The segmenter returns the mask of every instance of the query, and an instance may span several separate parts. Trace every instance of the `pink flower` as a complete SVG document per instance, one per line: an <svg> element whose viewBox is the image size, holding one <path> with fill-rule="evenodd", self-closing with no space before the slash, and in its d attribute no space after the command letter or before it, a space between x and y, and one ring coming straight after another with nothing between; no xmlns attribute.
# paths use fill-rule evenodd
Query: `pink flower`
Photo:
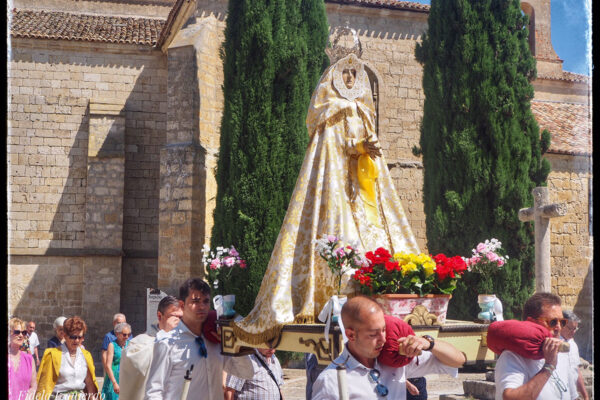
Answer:
<svg viewBox="0 0 600 400"><path fill-rule="evenodd" d="M478 256L474 256L470 258L468 262L469 265L474 265L480 262L481 258Z"/></svg>
<svg viewBox="0 0 600 400"><path fill-rule="evenodd" d="M235 258L230 256L224 259L224 264L228 267L232 267L235 263Z"/></svg>
<svg viewBox="0 0 600 400"><path fill-rule="evenodd" d="M501 258L500 257L497 261L498 268L499 267L500 267L504 265L505 263L505 261Z"/></svg>
<svg viewBox="0 0 600 400"><path fill-rule="evenodd" d="M230 255L234 257L238 257L239 255L239 254L236 249L232 246L229 252Z"/></svg>
<svg viewBox="0 0 600 400"><path fill-rule="evenodd" d="M344 248L341 247L337 249L336 248L335 252L338 259L343 257L345 256L345 252Z"/></svg>
<svg viewBox="0 0 600 400"><path fill-rule="evenodd" d="M498 260L499 258L497 254L493 252L488 252L486 255L486 257L489 261L493 262Z"/></svg>
<svg viewBox="0 0 600 400"><path fill-rule="evenodd" d="M485 243L479 243L476 248L477 252L482 253L484 253L486 249L486 247Z"/></svg>
<svg viewBox="0 0 600 400"><path fill-rule="evenodd" d="M330 243L334 243L338 241L338 238L334 235L328 235L327 238Z"/></svg>
<svg viewBox="0 0 600 400"><path fill-rule="evenodd" d="M210 268L213 270L219 269L221 265L220 262L220 260L216 258L217 259L213 259L210 264Z"/></svg>

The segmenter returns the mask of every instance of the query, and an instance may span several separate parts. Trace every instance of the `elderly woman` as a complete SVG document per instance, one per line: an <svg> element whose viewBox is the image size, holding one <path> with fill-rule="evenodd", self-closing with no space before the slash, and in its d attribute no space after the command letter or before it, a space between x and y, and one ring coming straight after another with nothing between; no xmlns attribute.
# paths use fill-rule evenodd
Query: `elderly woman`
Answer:
<svg viewBox="0 0 600 400"><path fill-rule="evenodd" d="M122 351L127 347L131 333L131 326L128 324L123 322L116 325L114 329L115 335L117 339L108 344L106 363L104 366L106 373L102 390L103 400L117 400L119 397L120 389L119 384L120 366Z"/></svg>
<svg viewBox="0 0 600 400"><path fill-rule="evenodd" d="M48 340L47 344L47 348L60 347L64 339L64 335L63 326L64 322L67 318L63 316L59 316L61 317L57 317L53 323L53 327L55 331L55 336Z"/></svg>
<svg viewBox="0 0 600 400"><path fill-rule="evenodd" d="M91 354L80 347L87 329L85 322L79 316L66 319L63 326L65 340L60 347L47 349L43 356L38 374L38 383L36 397L53 399L70 395L76 395L71 398L78 398L80 394L89 393L98 393L98 386L96 381L94 364Z"/></svg>
<svg viewBox="0 0 600 400"><path fill-rule="evenodd" d="M12 318L9 322L9 361L8 366L9 388L9 400L14 400L27 398L35 392L36 382L36 370L32 355L26 352L20 350L25 338L26 330L24 321L17 318Z"/></svg>

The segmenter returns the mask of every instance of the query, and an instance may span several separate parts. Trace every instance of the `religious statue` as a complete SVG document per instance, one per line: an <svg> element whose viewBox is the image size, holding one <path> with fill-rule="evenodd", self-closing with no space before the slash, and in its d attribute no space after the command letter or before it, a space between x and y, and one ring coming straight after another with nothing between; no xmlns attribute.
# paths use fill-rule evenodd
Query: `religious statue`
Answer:
<svg viewBox="0 0 600 400"><path fill-rule="evenodd" d="M332 65L324 72L311 100L306 121L310 140L302 166L283 223L252 311L243 319L232 324L235 335L248 343L257 344L268 341L277 336L286 323L318 323L316 317L335 290L331 271L315 250L315 240L329 234L340 236L345 243L353 243L361 253L382 246L393 252L401 251L419 253L418 247L405 215L380 148L375 130L375 109L368 77L364 64L356 53L352 52L332 61ZM342 283L342 294L353 295L356 291L350 270L344 277Z"/></svg>

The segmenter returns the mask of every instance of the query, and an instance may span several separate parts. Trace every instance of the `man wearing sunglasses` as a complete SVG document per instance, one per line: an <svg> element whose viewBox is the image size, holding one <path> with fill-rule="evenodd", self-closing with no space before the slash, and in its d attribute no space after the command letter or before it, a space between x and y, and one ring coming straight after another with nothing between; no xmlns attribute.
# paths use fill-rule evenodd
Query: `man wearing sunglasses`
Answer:
<svg viewBox="0 0 600 400"><path fill-rule="evenodd" d="M176 297L168 295L159 302L157 310L157 317L158 321L157 326L158 330L154 330L154 323L151 329L145 333L139 335L132 339L123 353L120 366L120 374L121 378L120 393L121 398L131 400L143 400L145 393L146 378L152 361L153 349L154 343L165 335L179 324L182 314L180 303Z"/></svg>
<svg viewBox="0 0 600 400"><path fill-rule="evenodd" d="M574 339L575 334L581 321L575 313L569 310L563 310L563 317L567 322L564 328L561 329L561 335L562 339L568 342L570 346L569 354L570 378L569 384L571 393L577 394L579 399L588 400L589 396L585 387L584 379L580 367L580 357L578 347Z"/></svg>
<svg viewBox="0 0 600 400"><path fill-rule="evenodd" d="M380 305L368 297L359 296L349 299L342 309L341 314L348 341L341 355L320 374L312 388L312 400L320 400L339 399L339 392L336 365L344 365L346 369L347 392L350 399L386 399L401 400L406 399L406 377L420 377L430 374L447 374L457 377L459 367L466 361L465 355L448 343L430 338L411 336L399 339L400 349L407 357L414 357L410 363L404 367L394 368L379 364L377 359L383 348L386 338L384 313Z"/></svg>
<svg viewBox="0 0 600 400"><path fill-rule="evenodd" d="M568 353L559 353L559 349L562 342L559 337L562 329L568 323L563 317L560 297L554 294L542 292L538 292L531 296L523 306L523 320L532 321L547 328L552 334L553 338L546 338L542 345L543 359L539 360L525 358L505 349L499 357L495 368L496 400L559 400L573 400L569 386L569 366Z"/></svg>
<svg viewBox="0 0 600 400"><path fill-rule="evenodd" d="M255 373L252 362L246 357L230 357L221 355L220 345L207 341L203 334L203 325L207 319L210 308L210 286L200 278L191 278L182 284L179 290L179 298L183 312L181 321L176 327L155 343L153 351L152 361L146 385L145 400L181 400L184 382L184 377L188 371L191 378L187 399L202 400L224 400L224 371L244 379L252 379Z"/></svg>

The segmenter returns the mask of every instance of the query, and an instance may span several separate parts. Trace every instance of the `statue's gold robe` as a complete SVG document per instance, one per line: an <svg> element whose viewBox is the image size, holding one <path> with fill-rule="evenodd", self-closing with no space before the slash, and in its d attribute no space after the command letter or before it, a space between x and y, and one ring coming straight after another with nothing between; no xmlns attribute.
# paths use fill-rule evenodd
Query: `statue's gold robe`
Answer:
<svg viewBox="0 0 600 400"><path fill-rule="evenodd" d="M236 336L252 344L259 344L278 335L283 325L291 323L318 323L316 317L331 295L336 294L336 285L332 274L326 263L315 251L315 240L328 234L337 235L346 243L355 243L361 253L383 246L393 253L400 251L419 253L418 246L410 228L383 156L372 159L367 155L361 158L361 167L369 171L358 172L359 157L364 153L362 142L369 135L375 137L375 111L367 73L358 74L355 85L362 85L362 94L352 101L342 97L333 84L336 64L325 71L312 97L307 117L307 124L310 141L283 223L252 311L242 320L232 324ZM342 280L342 294L355 294L356 286L350 278L353 271L348 271Z"/></svg>

